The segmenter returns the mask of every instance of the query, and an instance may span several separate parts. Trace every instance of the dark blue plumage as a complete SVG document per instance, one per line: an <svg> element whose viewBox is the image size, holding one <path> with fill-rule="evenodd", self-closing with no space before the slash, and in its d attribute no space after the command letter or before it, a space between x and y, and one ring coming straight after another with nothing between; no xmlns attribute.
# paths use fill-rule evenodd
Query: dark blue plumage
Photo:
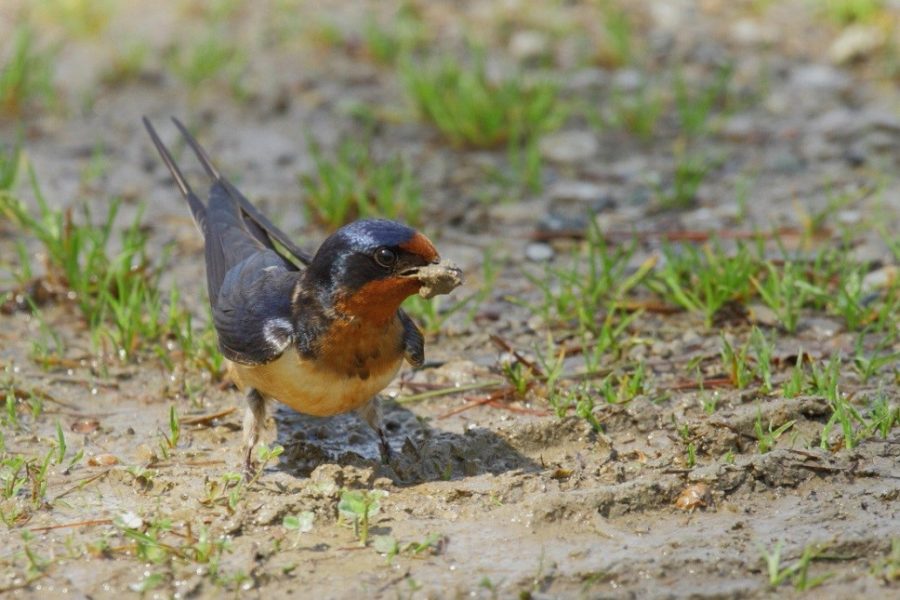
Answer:
<svg viewBox="0 0 900 600"><path fill-rule="evenodd" d="M398 246L412 239L417 232L410 227L397 222L385 219L365 219L355 221L340 228L325 241L320 248L319 252L334 246L343 247L360 252L369 252L380 246Z"/></svg>
<svg viewBox="0 0 900 600"><path fill-rule="evenodd" d="M382 219L368 219L354 222L340 228L323 242L308 268L308 278L323 290L324 294L332 294L338 286L345 286L350 291L380 275L380 268L369 259L372 252L379 247L397 247L407 242L416 235L416 231L409 227L396 222Z"/></svg>

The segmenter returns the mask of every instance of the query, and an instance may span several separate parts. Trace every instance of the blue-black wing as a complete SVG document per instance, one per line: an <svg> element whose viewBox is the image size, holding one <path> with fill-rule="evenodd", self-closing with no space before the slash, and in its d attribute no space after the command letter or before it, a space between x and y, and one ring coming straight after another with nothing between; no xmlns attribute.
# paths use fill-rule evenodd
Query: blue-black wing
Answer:
<svg viewBox="0 0 900 600"><path fill-rule="evenodd" d="M291 302L294 289L302 274L283 265L283 258L271 250L264 250L251 255L226 272L213 307L213 320L218 336L220 349L225 357L232 361L247 365L264 364L277 358L294 340L294 327Z"/></svg>
<svg viewBox="0 0 900 600"><path fill-rule="evenodd" d="M422 332L410 317L401 309L398 314L403 326L403 338L404 354L406 359L412 366L417 367L421 366L424 362L424 338Z"/></svg>
<svg viewBox="0 0 900 600"><path fill-rule="evenodd" d="M232 201L240 207L242 218L249 232L262 243L273 250L278 251L272 241L276 241L295 259L307 266L312 260L311 255L296 246L290 238L266 217L229 181L221 175L212 162L205 150L181 122L174 117L172 120L194 152L209 177L214 181L221 184L224 192L231 197Z"/></svg>
<svg viewBox="0 0 900 600"><path fill-rule="evenodd" d="M246 364L261 364L276 359L293 339L291 300L294 288L302 275L297 265L278 252L272 241L272 236L297 259L303 262L309 258L291 243L286 236L259 213L213 166L205 152L180 123L176 122L212 180L208 203L205 207L191 189L168 150L162 143L146 117L144 123L156 147L186 200L196 223L205 239L205 252L208 292L221 350L229 360Z"/></svg>

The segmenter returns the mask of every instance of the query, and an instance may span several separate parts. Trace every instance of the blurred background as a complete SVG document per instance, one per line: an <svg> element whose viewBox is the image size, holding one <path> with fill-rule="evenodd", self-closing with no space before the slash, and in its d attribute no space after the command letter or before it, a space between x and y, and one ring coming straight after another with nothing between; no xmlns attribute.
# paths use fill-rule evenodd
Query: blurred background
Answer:
<svg viewBox="0 0 900 600"><path fill-rule="evenodd" d="M768 251L809 248L813 240L834 240L862 263L879 262L893 251L898 222L896 168L900 137L896 87L900 71L897 3L888 0L694 1L303 2L296 0L141 3L109 0L6 1L0 7L0 125L3 147L4 187L23 204L1 232L31 253L42 249L20 217L41 200L49 210L72 210L90 225L109 219L119 228L139 221L140 232L160 248L196 253L201 246L139 124L148 115L181 156L168 116L178 116L193 129L226 173L279 224L311 245L348 220L375 215L405 220L452 244L460 261L482 282L485 254L540 265L566 253L593 228L612 243L663 232L688 239L744 239L760 228L780 234ZM179 264L166 268L163 281L194 282L200 267ZM9 253L7 278L26 280Z"/></svg>
<svg viewBox="0 0 900 600"><path fill-rule="evenodd" d="M0 127L6 145L22 138L49 189L68 199L87 183L105 194L134 196L148 145L133 143L141 116L179 115L192 126L215 129L218 156L246 178L255 196L285 202L305 197L307 216L333 227L353 214L385 210L360 199L355 208L332 207L317 181L302 182L343 152L338 164L367 171L400 158L380 175L403 200L388 211L415 221L425 216L443 221L487 219L483 205L541 195L552 182L570 178L619 184L612 200L682 209L744 197L752 201L768 171L825 170L833 158L859 166L891 162L896 110L890 95L900 74L896 3L886 0L715 1L627 2L614 0L527 2L304 2L297 0L140 3L110 0L9 0L0 7L1 40ZM66 146L92 158L91 167L61 159ZM104 158L116 158L116 169L104 168ZM263 169L258 178L245 167ZM422 207L420 187L429 199Z"/></svg>

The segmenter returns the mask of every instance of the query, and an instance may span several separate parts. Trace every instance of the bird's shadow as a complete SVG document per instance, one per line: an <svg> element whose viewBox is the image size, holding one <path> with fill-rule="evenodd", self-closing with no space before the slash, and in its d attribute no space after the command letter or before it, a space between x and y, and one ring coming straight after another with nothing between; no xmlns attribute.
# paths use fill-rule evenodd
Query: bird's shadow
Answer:
<svg viewBox="0 0 900 600"><path fill-rule="evenodd" d="M285 449L280 468L297 475L308 475L321 464L333 464L380 468L381 474L391 478L398 485L408 485L437 480L454 480L484 474L498 474L515 470L536 471L541 468L532 460L518 451L501 436L487 428L473 427L460 434L432 427L428 420L421 418L404 406L387 400L384 404L385 429L393 454L390 466L381 466L376 435L362 419L353 413L328 417L315 417L301 414L281 405L276 409L277 440Z"/></svg>

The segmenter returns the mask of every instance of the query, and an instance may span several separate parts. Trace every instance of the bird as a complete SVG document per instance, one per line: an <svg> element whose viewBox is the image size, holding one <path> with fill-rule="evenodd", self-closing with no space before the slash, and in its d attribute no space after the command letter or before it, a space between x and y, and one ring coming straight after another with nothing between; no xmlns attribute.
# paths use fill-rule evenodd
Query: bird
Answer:
<svg viewBox="0 0 900 600"><path fill-rule="evenodd" d="M207 291L219 349L226 361L230 378L246 395L247 406L243 422L243 473L249 480L255 473L251 454L259 439L269 401L275 400L303 414L327 416L356 411L377 435L381 461L391 463L391 448L385 432L379 393L392 381L404 360L416 368L424 363L424 338L420 329L400 306L406 298L417 293L425 297L448 292L462 282L462 271L449 261L443 261L431 240L419 231L396 221L376 218L356 220L340 228L326 238L313 255L301 249L253 205L215 166L206 151L177 118L171 119L211 180L206 204L199 199L146 115L142 121L155 147L183 197L204 240Z"/></svg>

